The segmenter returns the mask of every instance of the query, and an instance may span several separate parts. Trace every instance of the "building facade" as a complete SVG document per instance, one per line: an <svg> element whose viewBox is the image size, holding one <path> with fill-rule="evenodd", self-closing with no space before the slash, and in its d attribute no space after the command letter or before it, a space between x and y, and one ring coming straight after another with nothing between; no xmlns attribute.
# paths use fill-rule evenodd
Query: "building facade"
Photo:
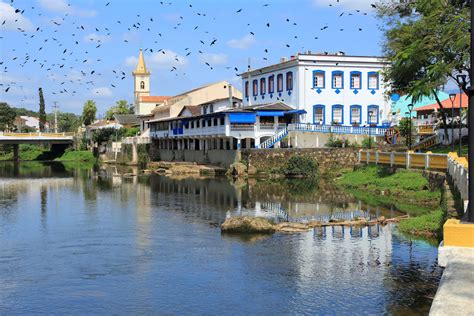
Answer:
<svg viewBox="0 0 474 316"><path fill-rule="evenodd" d="M282 102L297 110L303 110L307 112L299 117L301 123L324 125L363 126L369 125L382 126L390 125L391 105L386 96L387 87L383 86L382 70L388 64L381 57L347 56L343 54L314 54L308 52L292 56L288 60L283 58L280 63L258 69L253 69L241 74L244 94L244 106L263 104L274 102Z"/></svg>

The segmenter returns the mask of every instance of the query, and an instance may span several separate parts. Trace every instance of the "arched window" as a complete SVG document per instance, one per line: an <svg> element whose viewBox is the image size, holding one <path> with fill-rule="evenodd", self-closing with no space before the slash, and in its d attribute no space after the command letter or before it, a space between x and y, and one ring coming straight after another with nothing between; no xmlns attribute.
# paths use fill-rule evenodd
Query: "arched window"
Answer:
<svg viewBox="0 0 474 316"><path fill-rule="evenodd" d="M368 75L368 89L371 90L378 90L379 88L379 73L377 72L369 72Z"/></svg>
<svg viewBox="0 0 474 316"><path fill-rule="evenodd" d="M316 124L324 125L325 123L325 106L323 105L318 104L313 106L313 123Z"/></svg>
<svg viewBox="0 0 474 316"><path fill-rule="evenodd" d="M317 88L324 89L325 87L325 71L320 70L317 70L313 71L313 88Z"/></svg>
<svg viewBox="0 0 474 316"><path fill-rule="evenodd" d="M377 105L369 105L367 109L367 115L368 121L367 121L370 125L374 124L378 125L379 121L379 106Z"/></svg>
<svg viewBox="0 0 474 316"><path fill-rule="evenodd" d="M270 75L272 76L269 76L268 81L268 93L270 94L274 93L274 75Z"/></svg>
<svg viewBox="0 0 474 316"><path fill-rule="evenodd" d="M361 79L362 77L361 72L357 71L353 71L351 72L350 73L350 88L353 89L361 89Z"/></svg>
<svg viewBox="0 0 474 316"><path fill-rule="evenodd" d="M140 89L145 89L145 83L146 82L142 81L140 83Z"/></svg>
<svg viewBox="0 0 474 316"><path fill-rule="evenodd" d="M361 106L359 105L351 105L350 110L350 123L353 124L362 124Z"/></svg>
<svg viewBox="0 0 474 316"><path fill-rule="evenodd" d="M283 74L278 74L277 77L277 90L278 92L282 92L283 90Z"/></svg>
<svg viewBox="0 0 474 316"><path fill-rule="evenodd" d="M257 96L258 94L258 82L257 80L253 80L253 96Z"/></svg>
<svg viewBox="0 0 474 316"><path fill-rule="evenodd" d="M332 123L339 124L343 124L344 120L343 109L343 105L337 104L339 105L333 105L332 108Z"/></svg>
<svg viewBox="0 0 474 316"><path fill-rule="evenodd" d="M293 88L293 73L291 71L286 73L286 90L292 90Z"/></svg>
<svg viewBox="0 0 474 316"><path fill-rule="evenodd" d="M332 88L335 89L343 89L344 86L343 81L343 72L341 71L333 71L332 74Z"/></svg>
<svg viewBox="0 0 474 316"><path fill-rule="evenodd" d="M248 98L249 96L249 83L247 80L245 83L245 97Z"/></svg>
<svg viewBox="0 0 474 316"><path fill-rule="evenodd" d="M266 88L265 83L266 83L266 79L265 78L261 78L260 81L260 93L261 95L265 95Z"/></svg>

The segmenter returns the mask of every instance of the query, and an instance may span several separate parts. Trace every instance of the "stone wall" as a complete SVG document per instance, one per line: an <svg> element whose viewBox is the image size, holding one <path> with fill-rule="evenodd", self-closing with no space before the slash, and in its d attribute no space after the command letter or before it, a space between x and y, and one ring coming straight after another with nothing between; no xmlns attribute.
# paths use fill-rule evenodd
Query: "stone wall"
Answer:
<svg viewBox="0 0 474 316"><path fill-rule="evenodd" d="M268 172L270 169L275 168L283 167L292 155L301 155L311 157L318 163L319 167L322 171L334 168L352 168L358 163L358 149L348 148L324 148L294 149L256 149L242 150L241 158L248 166L252 166L256 168L258 172Z"/></svg>
<svg viewBox="0 0 474 316"><path fill-rule="evenodd" d="M154 149L151 151L155 151L153 157L155 161L167 161L171 162L176 161L195 162L199 164L204 164L217 165L225 167L229 166L236 161L240 160L240 155L239 151L235 150L209 150L205 151L201 150L178 150L160 149L158 150Z"/></svg>

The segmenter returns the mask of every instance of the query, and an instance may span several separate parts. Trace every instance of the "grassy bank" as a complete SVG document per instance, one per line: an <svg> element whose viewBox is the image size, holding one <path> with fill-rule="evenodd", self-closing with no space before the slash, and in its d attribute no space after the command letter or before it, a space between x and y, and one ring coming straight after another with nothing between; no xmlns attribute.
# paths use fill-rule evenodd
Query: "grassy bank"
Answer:
<svg viewBox="0 0 474 316"><path fill-rule="evenodd" d="M420 172L400 169L395 172L390 171L388 168L376 166L367 166L345 173L336 181L338 185L343 186L357 198L371 204L380 204L393 207L412 216L408 219L401 222L399 226L400 231L418 235L432 236L436 236L439 232L442 225L445 213L442 206L442 190L430 191L428 181Z"/></svg>
<svg viewBox="0 0 474 316"><path fill-rule="evenodd" d="M26 144L21 144L19 147L19 156L20 160L25 161L32 161L36 160L47 152L49 151L44 148L39 146ZM8 149L0 152L0 161L8 161L13 160L13 150L12 148L8 148Z"/></svg>
<svg viewBox="0 0 474 316"><path fill-rule="evenodd" d="M68 162L93 162L97 159L93 156L93 153L89 151L79 151L67 150L62 156L54 160L57 160L55 161Z"/></svg>

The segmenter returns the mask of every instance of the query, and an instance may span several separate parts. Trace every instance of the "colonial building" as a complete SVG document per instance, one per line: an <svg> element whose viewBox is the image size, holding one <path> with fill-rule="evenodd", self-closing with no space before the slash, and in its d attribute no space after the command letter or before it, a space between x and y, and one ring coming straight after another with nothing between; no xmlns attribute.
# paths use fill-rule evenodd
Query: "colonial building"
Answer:
<svg viewBox="0 0 474 316"><path fill-rule="evenodd" d="M334 54L314 54L310 52L296 54L288 59L282 58L280 63L258 69L253 69L242 74L242 80L244 95L244 106L282 102L297 110L305 110L306 114L301 115L299 119L301 123L324 125L361 126L369 124L379 126L389 124L390 104L386 97L386 90L383 83L381 70L388 64L382 58L363 56L348 56L342 53Z"/></svg>

